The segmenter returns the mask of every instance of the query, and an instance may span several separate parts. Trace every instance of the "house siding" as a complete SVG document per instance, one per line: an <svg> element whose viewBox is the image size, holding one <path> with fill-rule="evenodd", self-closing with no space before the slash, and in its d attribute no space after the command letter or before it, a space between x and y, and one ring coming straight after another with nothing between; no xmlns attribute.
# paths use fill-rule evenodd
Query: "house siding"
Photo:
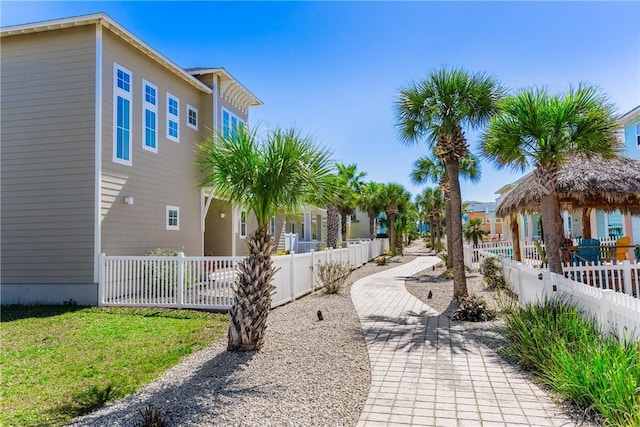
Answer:
<svg viewBox="0 0 640 427"><path fill-rule="evenodd" d="M102 251L108 254L119 255L141 255L155 248L166 247L182 250L187 255L202 255L200 191L196 177L194 147L201 139L204 126L202 105L211 101L211 96L196 89L145 56L110 32L105 30L103 41L103 60L102 197L101 203ZM132 72L132 123L131 128L132 166L113 163L113 76L114 62ZM158 154L142 149L142 78L157 86L157 118ZM166 139L166 96L167 92L179 98L180 143ZM180 230L166 230L166 209L167 205L180 207ZM186 107L187 103L199 109L199 127L197 131L186 125ZM134 205L124 203L124 196L134 197Z"/></svg>
<svg viewBox="0 0 640 427"><path fill-rule="evenodd" d="M636 132L635 127L637 123L640 123L640 116L638 116L625 125L624 130L624 134L626 150L626 155L633 158L640 159L640 147L637 143Z"/></svg>
<svg viewBox="0 0 640 427"><path fill-rule="evenodd" d="M94 283L94 223L93 210L95 194L94 180L95 64L96 30L94 25L22 35L2 37L2 60L0 64L0 93L2 154L0 163L1 195L1 275L3 303L30 302L49 302L50 294L61 285L71 285L60 296L96 302L97 288ZM82 289L76 295L74 289Z"/></svg>

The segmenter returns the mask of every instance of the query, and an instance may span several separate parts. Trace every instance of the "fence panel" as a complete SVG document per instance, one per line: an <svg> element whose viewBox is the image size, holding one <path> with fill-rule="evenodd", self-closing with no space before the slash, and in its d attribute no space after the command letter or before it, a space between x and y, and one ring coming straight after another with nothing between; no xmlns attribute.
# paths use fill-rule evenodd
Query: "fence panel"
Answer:
<svg viewBox="0 0 640 427"><path fill-rule="evenodd" d="M312 273L312 265L313 258L312 253L306 253L304 254L299 254L292 259L295 264L294 273L292 277L293 283L293 298L296 299L311 292L313 288Z"/></svg>
<svg viewBox="0 0 640 427"><path fill-rule="evenodd" d="M278 272L274 276L273 284L275 287L275 292L272 298L272 308L273 308L286 303L292 301L292 294L290 285L292 272L291 265L292 267L291 259L292 255L284 255L272 257L274 267L279 268Z"/></svg>

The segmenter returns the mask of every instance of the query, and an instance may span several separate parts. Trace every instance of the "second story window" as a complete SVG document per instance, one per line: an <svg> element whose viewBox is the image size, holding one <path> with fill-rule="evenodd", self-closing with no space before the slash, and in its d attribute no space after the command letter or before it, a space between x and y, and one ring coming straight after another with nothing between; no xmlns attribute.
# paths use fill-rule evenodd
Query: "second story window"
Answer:
<svg viewBox="0 0 640 427"><path fill-rule="evenodd" d="M167 93L167 138L175 142L179 142L179 98L176 97L169 93Z"/></svg>
<svg viewBox="0 0 640 427"><path fill-rule="evenodd" d="M639 122L635 124L635 131L636 135L637 147L640 148L640 122Z"/></svg>
<svg viewBox="0 0 640 427"><path fill-rule="evenodd" d="M223 108L222 113L222 134L224 138L228 138L230 136L235 137L237 129L241 127L244 128L245 122L227 110Z"/></svg>
<svg viewBox="0 0 640 427"><path fill-rule="evenodd" d="M143 82L143 92L144 96L143 101L143 148L150 151L157 153L157 87L144 79Z"/></svg>
<svg viewBox="0 0 640 427"><path fill-rule="evenodd" d="M113 162L131 166L132 162L131 157L132 152L131 141L131 133L132 111L131 109L132 95L131 87L132 73L128 70L114 62L114 94L113 117L114 121L113 132Z"/></svg>
<svg viewBox="0 0 640 427"><path fill-rule="evenodd" d="M198 130L198 110L194 107L190 105L187 105L186 109L187 113L187 126L195 130Z"/></svg>

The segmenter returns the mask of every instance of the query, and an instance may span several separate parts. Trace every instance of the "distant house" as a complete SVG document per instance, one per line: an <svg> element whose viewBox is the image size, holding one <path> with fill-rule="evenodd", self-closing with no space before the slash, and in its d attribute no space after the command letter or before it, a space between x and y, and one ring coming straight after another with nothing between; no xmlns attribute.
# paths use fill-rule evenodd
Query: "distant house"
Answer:
<svg viewBox="0 0 640 427"><path fill-rule="evenodd" d="M624 140L625 150L625 154L629 157L640 159L640 105L619 117L619 123L622 128L622 132ZM626 215L620 219L626 229L632 229L633 233L634 243L640 244L640 217L636 216L630 216Z"/></svg>
<svg viewBox="0 0 640 427"><path fill-rule="evenodd" d="M245 239L256 222L245 212L216 197L214 188L199 188L194 163L194 146L216 130L227 134L248 123L249 108L263 103L223 68L182 69L103 13L2 28L0 72L2 158L1 163L1 303L59 303L71 299L81 304L97 304L98 255L142 255L157 247L179 248L189 255L243 255Z"/></svg>
<svg viewBox="0 0 640 427"><path fill-rule="evenodd" d="M495 216L496 202L487 202L467 201L462 203L464 207L463 220L463 224L472 219L480 218L482 222L482 229L488 233L487 238L489 240L501 240L504 234L502 225L502 219Z"/></svg>

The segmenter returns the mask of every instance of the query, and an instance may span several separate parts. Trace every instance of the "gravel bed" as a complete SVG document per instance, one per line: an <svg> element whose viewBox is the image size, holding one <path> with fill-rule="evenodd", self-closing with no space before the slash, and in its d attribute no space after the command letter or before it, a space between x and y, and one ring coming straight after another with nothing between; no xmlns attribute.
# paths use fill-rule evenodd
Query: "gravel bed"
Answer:
<svg viewBox="0 0 640 427"><path fill-rule="evenodd" d="M355 426L370 389L370 367L367 350L359 320L350 298L350 285L362 277L409 262L416 256L408 256L391 258L387 266L377 266L372 261L352 273L347 284L337 295L326 295L319 291L273 310L269 315L265 343L261 352L241 353L226 352L226 339L214 342L211 346L185 358L182 362L167 371L157 380L132 395L111 404L95 412L75 420L72 426L130 426L141 419L140 412L148 405L161 408L172 426ZM317 310L322 310L324 321L318 321Z"/></svg>

